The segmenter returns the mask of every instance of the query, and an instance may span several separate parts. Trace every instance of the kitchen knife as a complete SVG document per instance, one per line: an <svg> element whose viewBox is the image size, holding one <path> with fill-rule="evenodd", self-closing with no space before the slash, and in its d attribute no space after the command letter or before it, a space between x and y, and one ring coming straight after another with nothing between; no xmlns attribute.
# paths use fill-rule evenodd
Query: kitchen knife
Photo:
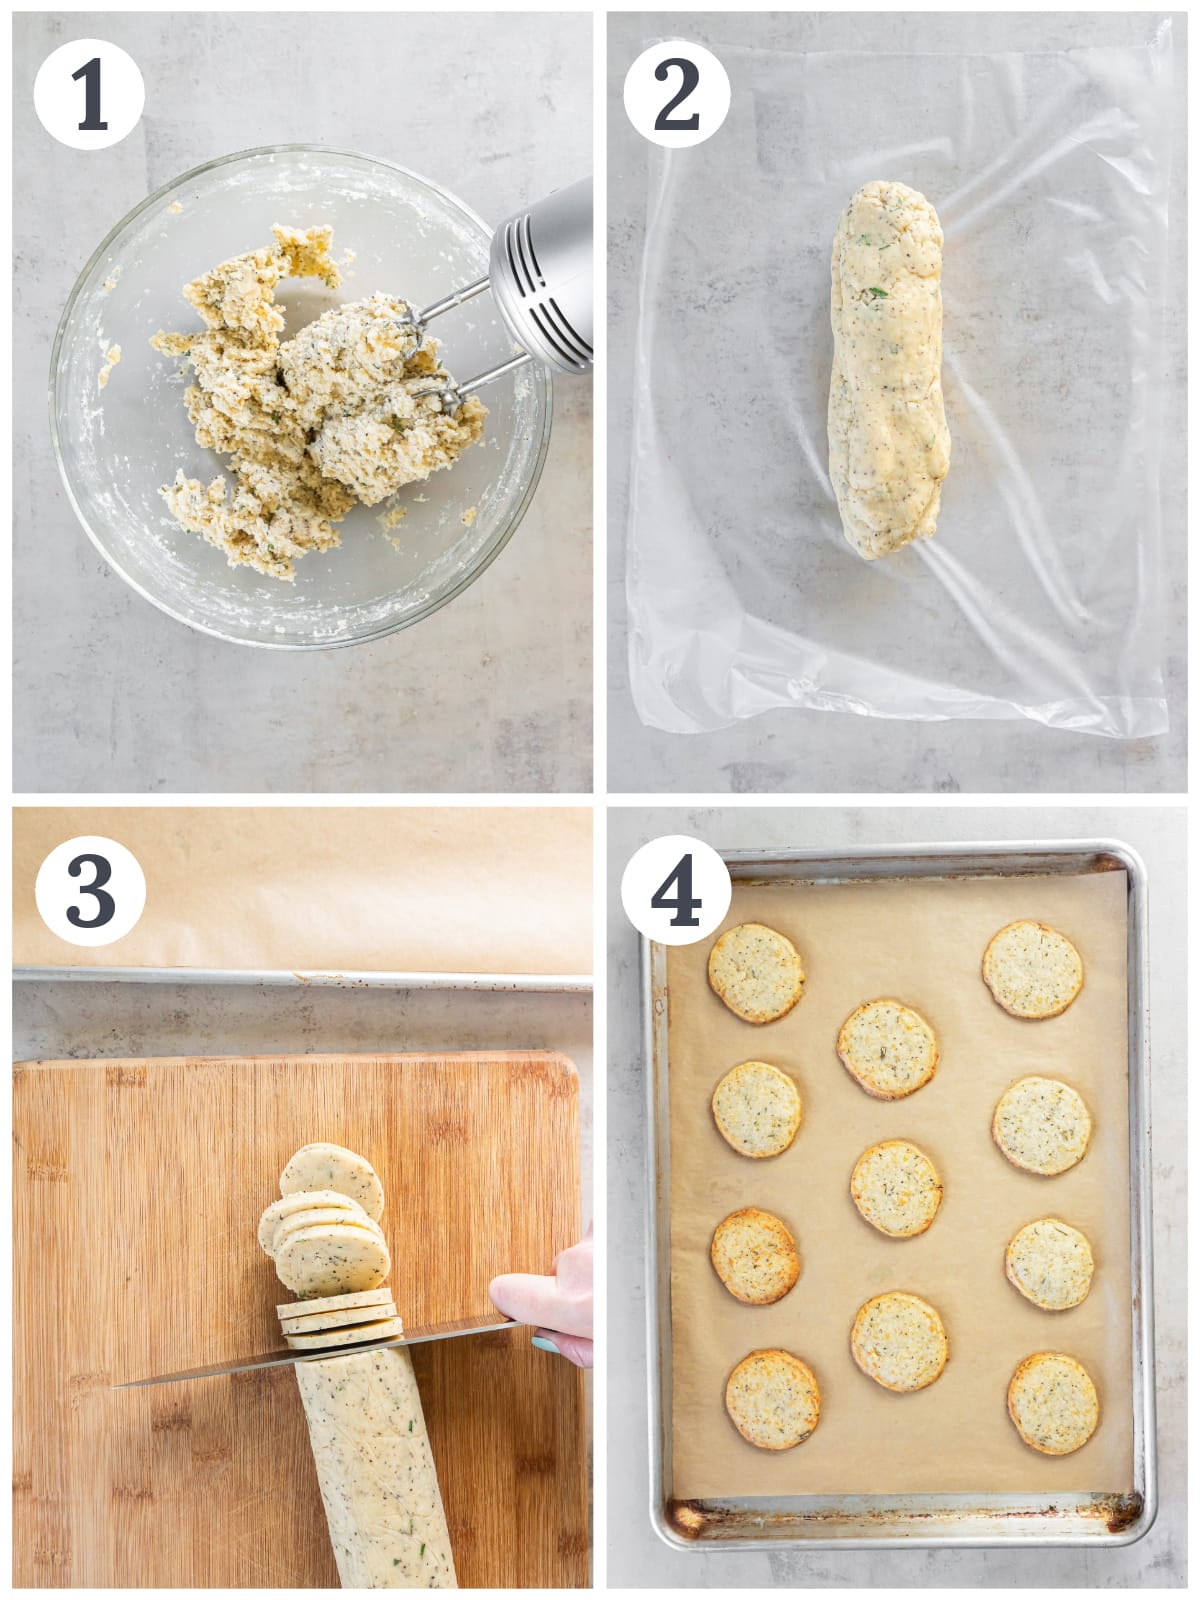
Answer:
<svg viewBox="0 0 1200 1600"><path fill-rule="evenodd" d="M353 1345L304 1350L289 1349L213 1365L134 1380L111 1386L116 1389L162 1384L290 1365L315 1360L327 1360L392 1347L405 1347L421 1343L513 1328L522 1325L496 1313L445 1322L415 1326L392 1338Z"/></svg>

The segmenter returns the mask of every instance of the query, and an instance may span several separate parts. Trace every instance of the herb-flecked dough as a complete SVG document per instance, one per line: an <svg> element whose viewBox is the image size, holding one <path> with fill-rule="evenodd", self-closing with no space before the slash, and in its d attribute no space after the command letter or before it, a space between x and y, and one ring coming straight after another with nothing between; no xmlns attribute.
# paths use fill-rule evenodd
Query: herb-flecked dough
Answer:
<svg viewBox="0 0 1200 1600"><path fill-rule="evenodd" d="M830 473L847 542L864 560L873 560L936 533L942 483L949 469L950 441L942 395L942 318L941 281L943 235L936 211L923 195L901 183L874 181L857 190L841 217L835 234L832 258L831 318L834 340L828 419Z"/></svg>

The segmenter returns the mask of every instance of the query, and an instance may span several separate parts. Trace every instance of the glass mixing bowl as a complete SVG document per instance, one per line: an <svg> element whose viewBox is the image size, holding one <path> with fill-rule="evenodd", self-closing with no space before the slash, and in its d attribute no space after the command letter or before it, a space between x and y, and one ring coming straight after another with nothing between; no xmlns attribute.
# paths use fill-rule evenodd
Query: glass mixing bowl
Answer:
<svg viewBox="0 0 1200 1600"><path fill-rule="evenodd" d="M232 256L272 242L271 225L332 225L335 260L349 250L356 256L337 292L309 280L284 280L279 291L289 336L331 306L384 290L423 307L487 274L490 230L472 211L437 186L391 163L336 149L291 145L243 152L199 166L145 200L112 231L83 270L62 316L53 351L50 416L59 465L76 514L105 558L140 594L180 621L226 640L277 648L325 648L377 638L421 620L461 593L496 557L516 528L537 486L548 442L552 408L550 376L539 367L525 366L483 391L489 414L483 441L466 449L457 463L374 507L356 506L341 524L342 547L298 560L293 584L227 565L224 554L174 522L158 492L179 470L206 483L228 469L224 459L198 446L185 411L182 363L150 349L154 332L198 330L199 319L180 294L183 284ZM432 326L450 372L463 381L513 356L513 341L489 296L447 313ZM103 388L100 371L113 344L122 348Z"/></svg>

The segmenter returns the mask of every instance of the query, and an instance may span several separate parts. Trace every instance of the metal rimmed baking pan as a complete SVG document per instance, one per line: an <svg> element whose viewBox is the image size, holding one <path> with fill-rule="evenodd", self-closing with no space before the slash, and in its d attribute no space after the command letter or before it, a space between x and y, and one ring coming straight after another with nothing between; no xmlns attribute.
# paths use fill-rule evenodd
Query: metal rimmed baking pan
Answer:
<svg viewBox="0 0 1200 1600"><path fill-rule="evenodd" d="M66 967L28 966L13 968L13 980L45 982L107 982L236 985L270 985L423 990L438 989L544 993L588 993L593 986L590 974L518 974L496 973L212 969L188 968Z"/></svg>
<svg viewBox="0 0 1200 1600"><path fill-rule="evenodd" d="M1147 1533L1157 1510L1151 1237L1146 876L1143 863L1130 847L1112 840L1011 842L866 847L847 851L722 851L735 883L831 884L877 879L976 878L1091 874L1123 870L1127 879L1126 951L1133 1444L1133 1490L1129 1493L948 1494L791 1496L686 1500L674 1497L670 1405L672 1370L667 982L666 948L642 939L641 966L649 1131L647 1224L650 1510L653 1527L668 1544L679 1550L823 1548L1042 1546L1111 1547L1132 1543Z"/></svg>

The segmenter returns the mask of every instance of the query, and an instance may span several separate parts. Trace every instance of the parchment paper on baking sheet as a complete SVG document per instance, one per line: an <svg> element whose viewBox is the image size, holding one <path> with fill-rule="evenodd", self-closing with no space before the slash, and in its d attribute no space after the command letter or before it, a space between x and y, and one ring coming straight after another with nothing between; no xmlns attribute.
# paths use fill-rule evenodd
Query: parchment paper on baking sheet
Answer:
<svg viewBox="0 0 1200 1600"><path fill-rule="evenodd" d="M590 812L569 807L264 807L19 808L15 815L13 880L14 966L389 973L587 974L592 960ZM148 881L146 907L135 929L112 946L70 946L50 932L37 913L33 889L39 865L55 845L86 834L113 837L135 853Z"/></svg>
<svg viewBox="0 0 1200 1600"><path fill-rule="evenodd" d="M1169 18L1146 17L1147 45L1023 52L1017 15L1009 52L922 52L919 15L906 53L721 48L732 86L731 112L716 136L693 148L652 152L640 309L627 569L631 690L643 723L676 732L700 732L787 705L904 719L1027 718L1050 726L1124 738L1159 734L1167 727L1161 665L1158 467L1166 295L1167 183L1172 159L1168 111L1181 79ZM830 255L837 220L856 189L874 179L901 181L926 194L944 225L944 395L953 451L936 536L870 564L846 546L828 475L827 410L831 366Z"/></svg>
<svg viewBox="0 0 1200 1600"><path fill-rule="evenodd" d="M674 1496L678 1498L767 1495L1063 1491L1124 1492L1133 1488L1126 1008L1126 874L1116 871L1081 877L892 880L835 884L736 885L725 927L757 919L788 934L800 950L808 977L804 996L788 1017L760 1028L741 1022L711 993L705 974L710 940L668 951ZM989 1135L993 1103L1013 1079L1034 1072L1060 1077L1080 1089L1095 1119L1091 1147L1079 1166L1051 1179L1023 1173L1003 1159ZM1085 959L1085 989L1063 1016L1038 1022L1013 1019L994 1002L978 971L985 944L1002 925L1021 916L1044 921L1071 937ZM882 996L900 997L932 1022L942 1046L937 1074L926 1087L900 1102L874 1101L849 1076L834 1053L837 1029L857 1004ZM912 1395L888 1393L858 1371L849 1351L849 1327L861 1302L890 1288L917 1292L939 1309L947 1328L951 1358L937 1383ZM749 1350L784 1347L811 1364L822 1393L821 1423L807 1442L782 1454L755 1449L737 1434L722 1404L727 1373ZM1090 1443L1068 1457L1047 1458L1022 1445L1006 1413L1007 1383L1022 1357L1045 1348L1075 1355L1092 1374L1100 1398L1101 1422ZM870 1143L909 1137L934 1158L946 1190L932 1228L912 1240L889 1240L861 1220L847 1192L852 1164ZM736 1155L717 1132L709 1109L713 1087L726 1070L745 1059L765 1059L793 1074L801 1089L805 1117L789 1152L757 1162ZM742 1306L718 1282L707 1253L714 1226L730 1211L751 1204L781 1216L797 1240L803 1269L796 1287L773 1307ZM1058 1215L1087 1234L1097 1259L1092 1291L1082 1305L1064 1313L1045 1313L1022 1298L1004 1275L1004 1246L1020 1226L1043 1215Z"/></svg>

